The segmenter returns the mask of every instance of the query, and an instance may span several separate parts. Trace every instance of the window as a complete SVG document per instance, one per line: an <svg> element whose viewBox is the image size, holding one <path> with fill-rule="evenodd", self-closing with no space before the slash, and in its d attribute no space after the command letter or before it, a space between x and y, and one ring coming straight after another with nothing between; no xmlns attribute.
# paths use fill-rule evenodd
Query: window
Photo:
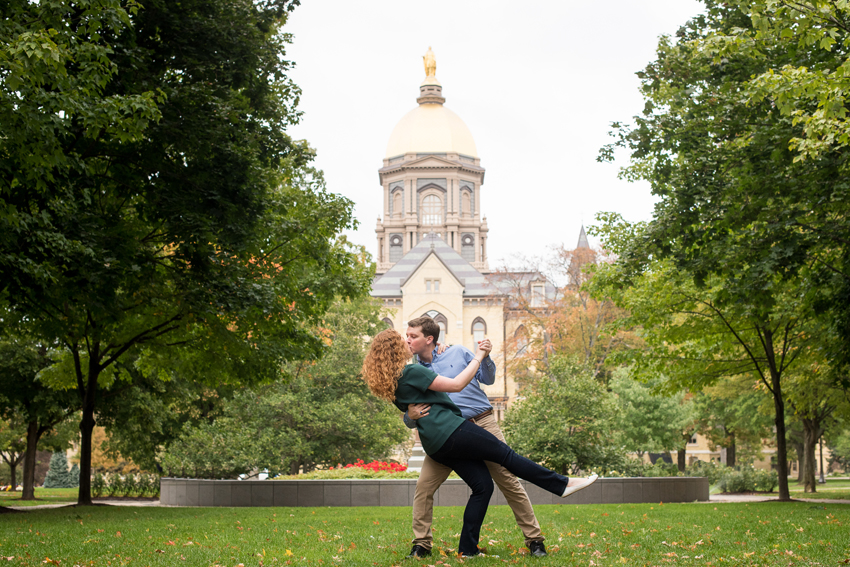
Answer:
<svg viewBox="0 0 850 567"><path fill-rule="evenodd" d="M442 204L440 198L435 195L427 195L422 202L422 212L421 221L423 225L432 226L441 225L443 221Z"/></svg>
<svg viewBox="0 0 850 567"><path fill-rule="evenodd" d="M524 325L521 325L516 331L514 335L517 349L516 356L521 356L526 353L529 343L527 333Z"/></svg>
<svg viewBox="0 0 850 567"><path fill-rule="evenodd" d="M473 352L477 350L478 344L481 341L485 339L486 326L484 322L478 318L473 324L472 330L473 334L473 343L472 348Z"/></svg>
<svg viewBox="0 0 850 567"><path fill-rule="evenodd" d="M475 262L475 245L474 247L475 239L472 234L464 234L461 239L461 255L463 259L469 262Z"/></svg>
<svg viewBox="0 0 850 567"><path fill-rule="evenodd" d="M545 299L545 284L541 283L533 283L531 290L531 307L540 307L544 305Z"/></svg>
<svg viewBox="0 0 850 567"><path fill-rule="evenodd" d="M394 192L393 196L392 205L392 212L394 216L401 216L403 212L402 201L402 191L398 191Z"/></svg>
<svg viewBox="0 0 850 567"><path fill-rule="evenodd" d="M393 329L394 327L392 320L387 317L386 317L382 319L382 321L387 327L387 329Z"/></svg>
<svg viewBox="0 0 850 567"><path fill-rule="evenodd" d="M402 235L398 234L392 234L390 240L389 261L392 263L398 262L402 258L403 254L403 239Z"/></svg>
<svg viewBox="0 0 850 567"><path fill-rule="evenodd" d="M697 444L697 439L696 434L689 439L689 444Z"/></svg>
<svg viewBox="0 0 850 567"><path fill-rule="evenodd" d="M469 215L471 212L471 201L469 192L463 190L461 200L461 215Z"/></svg>
<svg viewBox="0 0 850 567"><path fill-rule="evenodd" d="M439 344L444 344L446 335L447 327L447 318L443 315L437 311L432 310L425 313L424 316L428 316L435 320L438 325L440 329L440 334L438 340Z"/></svg>
<svg viewBox="0 0 850 567"><path fill-rule="evenodd" d="M426 293L440 293L440 279L425 279L425 287Z"/></svg>

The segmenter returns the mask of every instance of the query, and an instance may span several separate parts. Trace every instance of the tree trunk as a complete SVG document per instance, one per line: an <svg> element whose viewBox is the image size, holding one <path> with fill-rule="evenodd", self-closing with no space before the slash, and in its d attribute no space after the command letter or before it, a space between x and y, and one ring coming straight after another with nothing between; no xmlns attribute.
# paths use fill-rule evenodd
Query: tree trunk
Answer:
<svg viewBox="0 0 850 567"><path fill-rule="evenodd" d="M736 440L734 432L727 433L727 436L730 442L726 448L726 454L727 466L732 467L736 466Z"/></svg>
<svg viewBox="0 0 850 567"><path fill-rule="evenodd" d="M817 419L803 418L802 421L804 429L804 454L802 460L805 464L804 469L803 483L805 492L812 493L816 492L816 476L815 472L816 466L816 449L821 430Z"/></svg>
<svg viewBox="0 0 850 567"><path fill-rule="evenodd" d="M677 450L677 459L678 471L684 473L686 470L686 448L682 448Z"/></svg>
<svg viewBox="0 0 850 567"><path fill-rule="evenodd" d="M34 491L34 481L37 446L40 435L37 421L33 420L28 423L26 443L26 450L23 471L23 485L22 500L35 500Z"/></svg>
<svg viewBox="0 0 850 567"><path fill-rule="evenodd" d="M805 442L798 442L794 441L793 444L795 448L797 455L798 469L798 473L796 482L799 484L804 484L805 472L804 470L805 466L805 462L804 458L805 450Z"/></svg>
<svg viewBox="0 0 850 567"><path fill-rule="evenodd" d="M779 374L771 367L771 378L773 393L775 412L776 444L777 446L777 466L779 497L779 501L790 501L790 494L788 482L788 468L786 438L784 399L783 399Z"/></svg>
<svg viewBox="0 0 850 567"><path fill-rule="evenodd" d="M77 505L92 505L91 492L91 467L92 445L92 434L95 424L93 403L84 403L82 419L80 425L81 436L80 449L80 480Z"/></svg>
<svg viewBox="0 0 850 567"><path fill-rule="evenodd" d="M16 468L17 470L17 459L13 456L8 462L10 470L10 475L12 488L13 492L17 487ZM14 453L11 454L14 455Z"/></svg>
<svg viewBox="0 0 850 567"><path fill-rule="evenodd" d="M100 369L96 361L99 357L99 346L96 342L90 349L89 356L89 366L87 374L87 382L82 401L82 419L80 425L81 436L80 445L80 469L78 499L77 505L92 505L91 488L92 433L96 423L94 416L97 381Z"/></svg>

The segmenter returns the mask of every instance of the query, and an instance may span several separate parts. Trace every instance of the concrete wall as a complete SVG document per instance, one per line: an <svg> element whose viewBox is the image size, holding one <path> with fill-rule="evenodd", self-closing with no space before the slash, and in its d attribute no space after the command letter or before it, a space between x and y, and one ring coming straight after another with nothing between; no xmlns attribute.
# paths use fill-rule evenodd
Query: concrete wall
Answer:
<svg viewBox="0 0 850 567"><path fill-rule="evenodd" d="M412 506L416 479L382 480L251 480L246 481L177 479L164 477L161 481L161 504L166 506L231 507L257 507L268 506L291 507L357 506ZM709 486L707 478L693 477L670 477L666 478L604 478L585 489L575 493L564 499L551 494L530 483L521 480L533 504L587 504L680 502L709 501ZM446 481L436 493L434 503L438 506L464 506L470 492L463 480L452 479ZM491 500L490 505L503 505L507 502L497 488Z"/></svg>

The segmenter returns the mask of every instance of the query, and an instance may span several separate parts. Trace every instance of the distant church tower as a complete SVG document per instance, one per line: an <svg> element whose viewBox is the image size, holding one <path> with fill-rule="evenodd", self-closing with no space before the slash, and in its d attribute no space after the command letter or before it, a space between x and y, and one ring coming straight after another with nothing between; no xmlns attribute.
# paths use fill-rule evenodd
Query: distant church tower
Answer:
<svg viewBox="0 0 850 567"><path fill-rule="evenodd" d="M426 78L420 86L419 106L408 113L397 124L390 137L382 167L378 172L383 191L383 215L377 220L377 275L384 274L429 233L434 233L480 272L490 272L487 257L487 220L481 216L481 192L485 171L480 162L472 135L466 125L456 114L445 107L441 84L436 78L436 63L430 47L425 57Z"/></svg>

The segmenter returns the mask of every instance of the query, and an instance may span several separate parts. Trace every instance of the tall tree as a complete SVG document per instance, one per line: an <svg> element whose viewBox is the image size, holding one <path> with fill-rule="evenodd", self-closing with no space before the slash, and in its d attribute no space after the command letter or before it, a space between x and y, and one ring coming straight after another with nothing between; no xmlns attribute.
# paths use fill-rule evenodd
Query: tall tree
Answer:
<svg viewBox="0 0 850 567"><path fill-rule="evenodd" d="M844 265L848 227L846 153L838 148L800 158L795 141L805 137L804 127L795 114L815 110L817 97L800 96L792 87L766 93L753 77L767 78L779 68L802 65L824 73L845 63L850 45L832 44L830 51L808 41L794 41L795 26L782 29L763 24L755 3L772 10L784 2L724 2L705 0L706 10L680 28L675 42L662 37L655 60L639 74L646 103L643 114L635 118L633 128L617 124L619 141L603 150L601 159L610 159L617 145L631 151L632 165L623 172L626 178L648 180L659 200L652 220L632 247L624 249L619 261L640 271L651 259L669 260L674 269L688 274L696 288L717 290L706 304L727 319L732 315L745 327L735 327L740 347L749 353L752 369L773 392L781 499L789 499L785 458L783 373L796 356L794 341L805 336L801 324L823 309L811 305L831 305L836 331L842 324L843 303L834 300L848 291ZM781 111L782 100L796 106L794 113ZM745 328L755 330L751 340L737 332ZM824 301L825 291L831 291L833 299ZM836 344L827 337L826 346Z"/></svg>
<svg viewBox="0 0 850 567"><path fill-rule="evenodd" d="M280 31L297 0L275 0L260 3L211 0L124 2L117 0L34 2L14 0L0 4L0 67L3 73L0 107L0 272L10 311L4 323L32 325L37 336L64 349L63 356L44 376L50 386L75 389L82 408L79 504L91 504L91 438L99 395L129 377L115 364L127 355L166 360L171 349L184 349L188 355L176 357L185 372L209 381L254 382L277 377L282 362L318 356L322 342L311 328L335 297L361 294L368 286L368 273L339 233L353 225L350 201L326 192L320 176L306 167L313 154L305 144L293 142L284 130L298 119L298 89L286 76L285 46L290 37Z"/></svg>
<svg viewBox="0 0 850 567"><path fill-rule="evenodd" d="M65 450L71 439L71 433L62 428L62 433L56 438L55 428L72 417L79 408L79 399L68 391L51 389L38 379L39 373L52 364L48 348L29 339L10 338L0 341L0 416L5 417L9 424L21 429L22 447L16 457L8 456L13 460L23 461L22 500L35 500L34 486L37 449Z"/></svg>
<svg viewBox="0 0 850 567"><path fill-rule="evenodd" d="M800 470L799 480L806 492L817 492L816 469L816 451L818 443L829 426L839 417L847 417L850 406L844 392L837 387L829 366L822 359L811 357L809 364L798 367L796 372L790 377L788 392L789 407L794 419L802 425L801 451L797 450Z"/></svg>
<svg viewBox="0 0 850 567"><path fill-rule="evenodd" d="M813 316L805 297L801 298L794 286L775 277L773 282L763 281L762 289L771 286L771 297L776 303L769 308L756 302L730 301L736 282L716 276L706 278L701 288L695 284L693 274L679 270L669 261L652 261L637 275L627 263L615 263L600 271L593 282L599 294L611 297L630 314L620 324L641 328L642 349L626 353L639 376L651 378L663 375L672 388L685 388L696 392L727 377L750 374L756 376L772 396L777 451L780 498L789 499L785 440L786 382L791 369L811 338ZM622 228L613 228L613 233L623 233ZM599 233L604 235L609 229L602 227Z"/></svg>

